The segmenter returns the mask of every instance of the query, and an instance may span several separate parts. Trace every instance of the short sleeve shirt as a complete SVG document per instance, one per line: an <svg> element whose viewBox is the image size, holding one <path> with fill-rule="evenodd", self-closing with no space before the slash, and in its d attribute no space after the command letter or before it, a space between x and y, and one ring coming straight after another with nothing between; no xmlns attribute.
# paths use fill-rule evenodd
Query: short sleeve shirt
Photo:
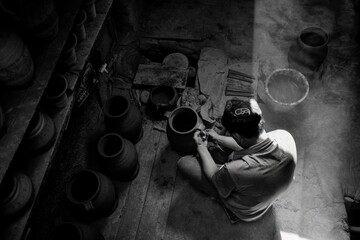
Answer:
<svg viewBox="0 0 360 240"><path fill-rule="evenodd" d="M212 180L226 208L243 221L252 221L258 219L263 215L276 199L279 194L284 191L291 182L293 178L296 161L296 149L295 142L291 134L284 130L277 130L268 133L269 137L262 142L244 150L234 152L233 160L221 166L220 170L214 174Z"/></svg>

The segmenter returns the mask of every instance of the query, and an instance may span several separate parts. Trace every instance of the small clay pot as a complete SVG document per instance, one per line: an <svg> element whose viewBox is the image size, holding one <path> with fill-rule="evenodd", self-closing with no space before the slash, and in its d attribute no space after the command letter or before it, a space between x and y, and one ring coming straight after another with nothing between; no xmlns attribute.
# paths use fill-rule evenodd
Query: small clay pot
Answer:
<svg viewBox="0 0 360 240"><path fill-rule="evenodd" d="M139 165L137 152L134 145L128 140L115 133L109 133L100 138L97 146L100 157L100 164L105 173L112 178L121 181L129 181L134 179L138 175L139 169Z"/></svg>
<svg viewBox="0 0 360 240"><path fill-rule="evenodd" d="M73 31L77 38L78 42L79 43L85 40L86 38L86 32L85 25L84 25L87 18L87 16L85 10L80 10L75 20Z"/></svg>
<svg viewBox="0 0 360 240"><path fill-rule="evenodd" d="M68 83L66 78L65 77L65 76L59 74L55 74L50 80L46 90L46 104L50 112L51 111L52 112L56 110L64 108L67 104L68 100L66 92L68 87Z"/></svg>
<svg viewBox="0 0 360 240"><path fill-rule="evenodd" d="M96 10L96 6L95 4L96 0L85 0L83 4L83 9L85 10L87 17L87 22L93 21L96 17L97 15Z"/></svg>
<svg viewBox="0 0 360 240"><path fill-rule="evenodd" d="M63 70L69 70L73 69L76 65L77 64L77 60L76 49L75 48L77 44L77 38L75 34L73 32L68 38L64 46L61 57L61 65Z"/></svg>
<svg viewBox="0 0 360 240"><path fill-rule="evenodd" d="M19 171L10 170L5 176L0 186L0 213L1 219L13 220L23 214L25 210L29 207L33 200L33 186L31 181L29 177L25 174Z"/></svg>
<svg viewBox="0 0 360 240"><path fill-rule="evenodd" d="M325 30L319 27L309 27L302 30L299 35L296 42L293 43L290 47L288 55L289 66L294 69L299 71L306 75L318 70L327 56L328 50L329 35Z"/></svg>
<svg viewBox="0 0 360 240"><path fill-rule="evenodd" d="M103 108L105 125L109 132L118 133L123 137L129 140L134 144L138 142L141 138L143 134L142 121L142 116L140 111L135 105L131 104L127 98L123 96L119 95L115 95L108 98L105 103Z"/></svg>
<svg viewBox="0 0 360 240"><path fill-rule="evenodd" d="M176 103L178 99L178 94L175 88L170 86L162 85L161 85L152 89L152 90L149 97L150 103L152 105L150 105L153 110L155 118L156 117L162 117L166 111L170 111L174 109L176 107Z"/></svg>
<svg viewBox="0 0 360 240"><path fill-rule="evenodd" d="M56 136L56 130L55 125L52 119L46 114L42 112L36 112L31 120L27 131L25 135L24 144L25 152L31 154L39 154L44 152L48 150L52 147L55 142Z"/></svg>
<svg viewBox="0 0 360 240"><path fill-rule="evenodd" d="M193 138L194 132L197 130L203 130L205 127L202 121L196 112L192 108L183 106L179 107L172 111L168 118L167 128L166 130L168 139L173 149L179 153L184 155L187 154L191 154L196 153L196 144Z"/></svg>
<svg viewBox="0 0 360 240"><path fill-rule="evenodd" d="M51 239L54 240L62 240L66 239L77 240L104 240L104 238L100 232L95 228L89 225L83 223L77 222L64 222L64 223L57 225L54 229L52 233Z"/></svg>
<svg viewBox="0 0 360 240"><path fill-rule="evenodd" d="M115 188L111 180L106 176L99 172L87 169L85 169L73 175L69 182L67 182L66 187L66 196L69 201L76 207L79 212L87 215L96 216L108 216L117 208L118 200Z"/></svg>

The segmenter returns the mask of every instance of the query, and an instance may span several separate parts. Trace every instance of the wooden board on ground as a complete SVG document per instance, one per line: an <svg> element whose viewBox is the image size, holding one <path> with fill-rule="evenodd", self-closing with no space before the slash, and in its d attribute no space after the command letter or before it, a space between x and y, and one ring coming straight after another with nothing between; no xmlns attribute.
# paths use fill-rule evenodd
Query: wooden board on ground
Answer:
<svg viewBox="0 0 360 240"><path fill-rule="evenodd" d="M134 81L134 87L150 87L154 86L163 85L172 86L179 89L184 89L187 83L188 69L180 69L166 66L162 65L148 64L140 64L136 73Z"/></svg>

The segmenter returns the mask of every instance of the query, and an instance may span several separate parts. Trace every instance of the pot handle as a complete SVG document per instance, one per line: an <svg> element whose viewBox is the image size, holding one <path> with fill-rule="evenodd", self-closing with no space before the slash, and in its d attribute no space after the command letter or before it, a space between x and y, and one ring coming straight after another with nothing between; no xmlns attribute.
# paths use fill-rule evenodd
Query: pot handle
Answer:
<svg viewBox="0 0 360 240"><path fill-rule="evenodd" d="M83 203L83 205L85 209L85 210L87 213L91 213L95 211L96 210L92 203L92 201L88 201L88 202Z"/></svg>

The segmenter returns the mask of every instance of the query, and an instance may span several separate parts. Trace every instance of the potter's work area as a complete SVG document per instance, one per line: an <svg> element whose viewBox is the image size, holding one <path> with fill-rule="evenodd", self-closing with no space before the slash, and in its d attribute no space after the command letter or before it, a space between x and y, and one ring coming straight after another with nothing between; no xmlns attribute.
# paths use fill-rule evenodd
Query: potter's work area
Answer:
<svg viewBox="0 0 360 240"><path fill-rule="evenodd" d="M73 67L80 57L71 55L74 45L85 43L92 35L80 28L92 25L103 11L99 8L96 15L78 10L73 22L80 26L64 40L64 51L60 57L61 69L67 69L68 75L60 72L52 74L44 96L48 103L37 110L25 133L23 143L31 154L42 154L55 145L58 149L41 198L35 201L29 197L31 188L22 171L7 175L8 193L15 192L15 181L26 193L17 212L23 212L33 202L43 210L31 214L29 240L63 238L81 233L84 239L131 240L153 239L212 240L234 239L259 240L355 240L359 226L360 172L358 157L360 153L359 105L359 64L360 49L357 20L360 9L354 1L297 1L293 0L225 1L216 0L198 1L143 1L143 5L137 5L140 1L113 1L113 19L99 37L79 85L81 101L65 122L66 130L55 125L57 114L72 106L73 88L69 76L79 72ZM268 137L259 145L262 150L273 144L279 152L270 157L284 160L284 180L277 187L278 179L271 178L273 189L267 188L270 197L255 206L247 214L232 205L237 186L233 181L243 167L234 156L246 161L256 159L251 151L259 151L245 136L228 132L224 126L247 133L263 124ZM218 186L223 203L197 190L192 174L206 164L193 156L208 156L206 150L220 163L232 160L215 175L213 167L204 169L204 191L214 193L212 185L205 184L210 177L215 185L226 181L226 187ZM232 150L221 145L221 138L216 133L231 136L249 149L231 154ZM7 106L0 102L0 130L6 131ZM273 197L270 192L275 189L286 189L281 195ZM63 134L62 143L54 143L53 137ZM33 74L34 62L28 62L28 73ZM259 216L252 211L258 207L264 214ZM116 36L117 42L111 47L111 36ZM48 224L43 225L43 219L49 219ZM116 34L110 31L112 23ZM252 100L240 102L228 100ZM241 122L244 129L235 124Z"/></svg>

